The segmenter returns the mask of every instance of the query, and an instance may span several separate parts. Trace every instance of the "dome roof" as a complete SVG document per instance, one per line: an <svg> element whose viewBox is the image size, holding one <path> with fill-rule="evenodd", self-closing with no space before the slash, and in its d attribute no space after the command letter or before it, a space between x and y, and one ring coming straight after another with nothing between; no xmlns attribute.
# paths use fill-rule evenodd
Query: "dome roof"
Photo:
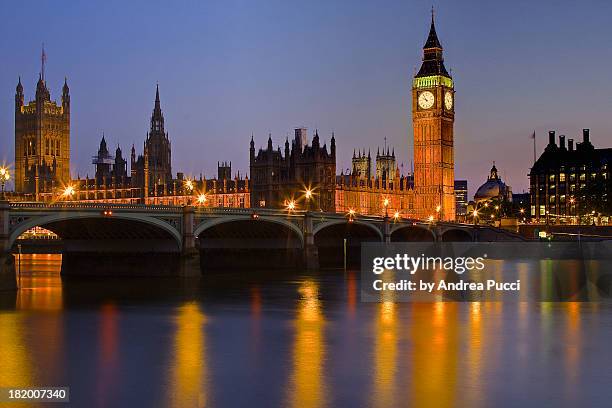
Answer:
<svg viewBox="0 0 612 408"><path fill-rule="evenodd" d="M479 187L474 197L475 202L491 200L495 199L500 198L505 195L507 188L504 182L499 178L495 164L493 164L490 174L486 182Z"/></svg>

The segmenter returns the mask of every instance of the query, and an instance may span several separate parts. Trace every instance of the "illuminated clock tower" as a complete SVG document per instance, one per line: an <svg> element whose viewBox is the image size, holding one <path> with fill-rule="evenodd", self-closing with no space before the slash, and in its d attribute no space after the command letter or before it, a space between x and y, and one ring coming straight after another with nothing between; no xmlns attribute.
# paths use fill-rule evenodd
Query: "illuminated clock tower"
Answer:
<svg viewBox="0 0 612 408"><path fill-rule="evenodd" d="M415 206L417 217L425 219L432 217L437 220L455 221L454 170L454 147L453 136L454 114L454 93L453 80L445 68L443 60L443 50L436 33L432 10L432 17L429 35L423 49L424 56L421 68L414 78L412 92L412 106L414 141L414 166Z"/></svg>

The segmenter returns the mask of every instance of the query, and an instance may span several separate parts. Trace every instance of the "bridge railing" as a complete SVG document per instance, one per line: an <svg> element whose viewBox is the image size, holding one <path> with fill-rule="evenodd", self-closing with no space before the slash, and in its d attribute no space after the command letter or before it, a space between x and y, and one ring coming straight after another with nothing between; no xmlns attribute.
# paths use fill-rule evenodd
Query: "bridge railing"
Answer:
<svg viewBox="0 0 612 408"><path fill-rule="evenodd" d="M16 209L98 209L102 210L107 209L116 209L159 210L163 211L174 210L178 211L183 208L180 206L153 205L135 204L117 204L95 203L73 202L44 203L36 202L10 202L10 207Z"/></svg>
<svg viewBox="0 0 612 408"><path fill-rule="evenodd" d="M129 210L170 212L181 212L185 206L139 204L108 203L67 202L45 203L20 201L22 202L10 202L10 209L35 210L79 209L88 210ZM222 215L235 215L240 216L257 214L261 216L304 217L306 212L302 210L289 211L281 209L257 208L208 207L200 206L193 207L197 214ZM309 213L314 219L321 218L328 218L333 219L348 218L348 214L344 213L326 212L321 212L313 211ZM438 224L458 225L456 224L439 222L432 223L416 219L403 217L396 221L392 216L390 219L391 223L411 223L421 225L430 225ZM355 214L353 218L358 221L365 222L369 221L374 222L380 222L384 220L384 216Z"/></svg>

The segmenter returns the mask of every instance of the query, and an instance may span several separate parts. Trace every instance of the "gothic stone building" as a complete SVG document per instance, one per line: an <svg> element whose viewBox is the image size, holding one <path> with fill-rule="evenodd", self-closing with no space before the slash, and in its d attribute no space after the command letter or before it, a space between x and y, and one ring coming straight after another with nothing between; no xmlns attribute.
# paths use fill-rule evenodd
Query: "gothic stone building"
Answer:
<svg viewBox="0 0 612 408"><path fill-rule="evenodd" d="M285 142L284 155L279 146L275 151L270 135L266 149L260 149L256 154L254 138L250 143L251 204L254 207L284 208L290 200L296 200L301 209L308 207L313 210L334 211L335 191L336 151L335 137L332 133L329 152L326 145L321 146L318 132L315 132L311 145L308 145L307 128L296 128L294 139L290 144L288 138ZM313 194L311 200L306 200L305 193L309 188Z"/></svg>
<svg viewBox="0 0 612 408"><path fill-rule="evenodd" d="M70 94L66 80L63 86L61 104L52 101L44 76L44 68L40 74L36 89L35 99L24 105L24 91L20 78L17 84L15 98L15 192L37 200L41 192L52 190L55 186L60 186L70 181Z"/></svg>

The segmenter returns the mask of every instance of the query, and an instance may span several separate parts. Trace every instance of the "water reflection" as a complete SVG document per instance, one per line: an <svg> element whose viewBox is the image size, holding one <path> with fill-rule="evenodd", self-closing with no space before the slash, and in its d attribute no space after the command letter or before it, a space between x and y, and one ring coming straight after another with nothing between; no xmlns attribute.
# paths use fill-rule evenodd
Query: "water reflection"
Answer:
<svg viewBox="0 0 612 408"><path fill-rule="evenodd" d="M458 303L451 303L440 302L436 303L412 304L412 321L410 330L412 343L412 372L411 376L412 386L409 392L412 399L412 406L425 406L448 407L454 406L457 389L458 365L458 333L459 329L458 320Z"/></svg>
<svg viewBox="0 0 612 408"><path fill-rule="evenodd" d="M326 398L324 367L325 353L325 348L323 328L325 323L321 303L319 299L319 288L318 283L312 280L305 280L299 288L300 298L298 302L297 313L294 322L295 333L293 351L293 367L290 388L290 406L304 408L323 406Z"/></svg>
<svg viewBox="0 0 612 408"><path fill-rule="evenodd" d="M396 406L395 395L397 367L398 339L398 328L397 305L392 301L387 300L377 304L378 312L376 316L375 328L374 367L374 391L372 395L372 405L375 406L385 407Z"/></svg>
<svg viewBox="0 0 612 408"><path fill-rule="evenodd" d="M62 287L61 280L59 276L61 266L62 258L61 254L21 254L21 261L17 260L19 273L18 280L20 289L17 294L16 304L16 308L20 310L35 310L58 311L63 308Z"/></svg>
<svg viewBox="0 0 612 408"><path fill-rule="evenodd" d="M118 353L118 312L116 307L113 303L103 304L100 310L100 322L98 331L98 335L100 344L99 348L97 384L98 406L107 406L112 404L110 398L117 384L117 370L119 362Z"/></svg>
<svg viewBox="0 0 612 408"><path fill-rule="evenodd" d="M359 302L360 277L355 272L303 275L298 272L276 279L230 276L221 285L180 283L185 286L171 293L164 285L172 282L152 280L120 281L119 289L113 291L115 282L104 281L104 285L72 283L62 288L58 259L42 257L27 261L22 290L11 301L11 310L0 312L0 386L71 385L75 406L150 406L199 407L214 404L233 407L248 402L261 407L288 405L298 407L343 406L471 406L606 406L607 393L602 391L602 384L612 383L612 354L607 351L612 332L612 309L606 304L580 303L486 302L462 303L398 303L391 292L378 303ZM519 264L516 271L521 276L548 265ZM548 290L552 282L544 275L538 290Z"/></svg>
<svg viewBox="0 0 612 408"><path fill-rule="evenodd" d="M207 366L207 354L205 336L206 317L201 311L199 305L193 301L179 307L176 318L176 328L173 352L171 359L171 383L169 389L169 406L176 407L205 407L210 397L209 392Z"/></svg>

